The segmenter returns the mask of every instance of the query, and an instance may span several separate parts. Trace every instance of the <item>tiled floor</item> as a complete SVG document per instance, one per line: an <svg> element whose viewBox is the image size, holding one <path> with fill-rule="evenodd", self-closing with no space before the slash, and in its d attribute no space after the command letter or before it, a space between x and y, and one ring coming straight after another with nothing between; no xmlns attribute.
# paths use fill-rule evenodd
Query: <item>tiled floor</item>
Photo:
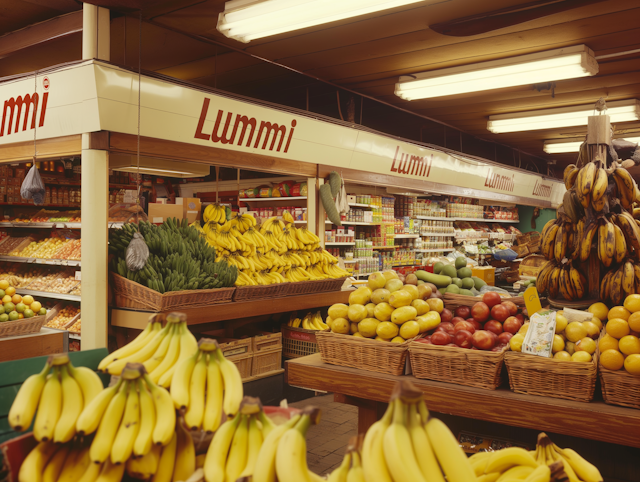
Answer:
<svg viewBox="0 0 640 482"><path fill-rule="evenodd" d="M349 439L357 434L357 407L333 402L333 394L314 397L289 405L299 408L311 405L321 408L322 414L320 423L315 426L311 426L307 434L307 457L309 469L320 475L330 472L341 463Z"/></svg>

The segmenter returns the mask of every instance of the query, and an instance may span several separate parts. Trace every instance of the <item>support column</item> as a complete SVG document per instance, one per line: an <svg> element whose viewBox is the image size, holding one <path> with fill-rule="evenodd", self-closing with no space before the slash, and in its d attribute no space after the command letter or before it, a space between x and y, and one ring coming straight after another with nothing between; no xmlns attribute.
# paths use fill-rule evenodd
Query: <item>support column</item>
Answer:
<svg viewBox="0 0 640 482"><path fill-rule="evenodd" d="M82 56L83 60L93 59L110 60L110 10L90 4L84 2L83 7L83 27L82 50Z"/></svg>
<svg viewBox="0 0 640 482"><path fill-rule="evenodd" d="M82 192L81 212L82 220L81 236L82 240L82 296L81 300L82 322L82 339L81 346L82 350L107 347L108 335L108 221L109 197L108 188L109 170L108 151L89 149L89 134L82 134L82 175L81 176Z"/></svg>

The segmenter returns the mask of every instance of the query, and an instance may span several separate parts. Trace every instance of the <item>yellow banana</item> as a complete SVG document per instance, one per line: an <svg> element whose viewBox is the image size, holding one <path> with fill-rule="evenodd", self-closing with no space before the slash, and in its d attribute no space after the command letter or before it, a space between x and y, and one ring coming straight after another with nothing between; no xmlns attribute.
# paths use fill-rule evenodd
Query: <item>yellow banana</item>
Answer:
<svg viewBox="0 0 640 482"><path fill-rule="evenodd" d="M207 376L207 354L202 352L200 360L196 364L190 377L189 400L189 404L184 415L184 421L188 428L192 430L198 430L201 426L203 421L205 405L205 395Z"/></svg>
<svg viewBox="0 0 640 482"><path fill-rule="evenodd" d="M602 168L598 168L591 192L591 198L593 203L598 202L604 195L608 186L608 177L606 171Z"/></svg>
<svg viewBox="0 0 640 482"><path fill-rule="evenodd" d="M138 384L140 411L140 427L133 446L133 452L134 456L139 457L147 455L153 446L152 436L156 422L156 409L151 395L142 380L138 380Z"/></svg>
<svg viewBox="0 0 640 482"><path fill-rule="evenodd" d="M281 437L278 443L275 459L275 463L277 478L278 482L311 482L306 459L306 446L305 435L311 423L310 415L304 414L293 428L288 429Z"/></svg>
<svg viewBox="0 0 640 482"><path fill-rule="evenodd" d="M125 407L124 413L114 440L110 455L110 459L113 464L123 464L132 454L134 444L140 429L140 400L137 388L137 382L130 382L130 386Z"/></svg>
<svg viewBox="0 0 640 482"><path fill-rule="evenodd" d="M146 454L140 457L132 457L127 461L126 468L127 473L132 477L139 479L146 480L150 479L157 471L160 457L162 451L162 447L154 444Z"/></svg>
<svg viewBox="0 0 640 482"><path fill-rule="evenodd" d="M582 195L585 196L589 195L592 189L595 179L596 171L597 169L595 163L590 162L582 168L582 172L581 184L577 185L577 189L581 191Z"/></svg>
<svg viewBox="0 0 640 482"><path fill-rule="evenodd" d="M79 435L88 435L94 432L98 427L103 415L112 399L122 386L123 381L121 378L117 384L105 389L88 404L86 404L76 423L76 430Z"/></svg>
<svg viewBox="0 0 640 482"><path fill-rule="evenodd" d="M622 205L625 209L630 209L635 197L635 191L636 189L635 182L627 170L620 167L614 170L613 175L615 181L618 189L619 198Z"/></svg>
<svg viewBox="0 0 640 482"><path fill-rule="evenodd" d="M578 477L585 482L602 482L603 478L598 469L592 464L587 461L572 449L566 448L559 451L564 460L566 460Z"/></svg>
<svg viewBox="0 0 640 482"><path fill-rule="evenodd" d="M152 356L143 363L144 366L147 373L152 373L162 362L167 354L171 343L174 337L170 336L165 336ZM174 330L175 328L173 325L169 330Z"/></svg>
<svg viewBox="0 0 640 482"><path fill-rule="evenodd" d="M539 466L530 473L524 480L526 482L550 482L551 477L551 473L550 469L548 465L544 464Z"/></svg>
<svg viewBox="0 0 640 482"><path fill-rule="evenodd" d="M174 428L173 434L167 445L163 447L159 460L156 472L150 482L171 482L173 479L173 475L176 461L177 443L177 434Z"/></svg>
<svg viewBox="0 0 640 482"><path fill-rule="evenodd" d="M557 233L560 228L560 224L553 224L549 229L545 237L541 238L541 252L545 258L550 259L554 257L554 246Z"/></svg>
<svg viewBox="0 0 640 482"><path fill-rule="evenodd" d="M607 272L603 278L600 287L599 295L600 293L600 299L604 301L609 299L610 295L611 281L614 274L614 270L610 270L612 271Z"/></svg>
<svg viewBox="0 0 640 482"><path fill-rule="evenodd" d="M497 480L496 482L502 482L508 480L514 480L516 479L521 480L527 477L535 470L532 466L528 465L518 465L505 470L502 474Z"/></svg>
<svg viewBox="0 0 640 482"><path fill-rule="evenodd" d="M583 238L579 240L580 244L580 261L586 261L589 257L591 252L593 239L598 232L598 225L596 222L592 222L585 226Z"/></svg>
<svg viewBox="0 0 640 482"><path fill-rule="evenodd" d="M347 482L347 478L351 464L351 452L347 452L344 457L342 463L329 475L328 482ZM373 478L369 480L374 480Z"/></svg>
<svg viewBox="0 0 640 482"><path fill-rule="evenodd" d="M576 181L579 171L574 165L573 169L565 176L564 181L566 188L567 189L571 189L574 185Z"/></svg>
<svg viewBox="0 0 640 482"><path fill-rule="evenodd" d="M180 324L181 331L180 335L180 342L179 355L175 363L162 375L158 381L158 385L168 390L170 387L175 369L177 364L183 360L190 357L198 351L198 343L195 337L188 328L186 322L186 318L182 314L180 318L182 320ZM170 314L168 318L172 316L178 316Z"/></svg>
<svg viewBox="0 0 640 482"><path fill-rule="evenodd" d="M213 355L209 355L208 359L206 385L206 399L203 423L203 429L209 433L215 432L220 425L222 419L224 386L221 372L218 364Z"/></svg>
<svg viewBox="0 0 640 482"><path fill-rule="evenodd" d="M42 391L33 429L34 437L39 441L47 441L53 439L55 428L61 413L62 399L62 389L59 377L59 367L54 367L50 376L47 380Z"/></svg>
<svg viewBox="0 0 640 482"><path fill-rule="evenodd" d="M263 436L255 416L251 416L249 420L248 440L247 459L244 469L240 474L238 478L248 477L254 475L257 460L263 441Z"/></svg>
<svg viewBox="0 0 640 482"><path fill-rule="evenodd" d="M604 266L608 267L612 264L615 253L615 234L612 223L606 220L599 226L598 253L599 258Z"/></svg>
<svg viewBox="0 0 640 482"><path fill-rule="evenodd" d="M549 297L553 298L557 298L559 293L559 279L561 271L560 267L556 267L552 272L549 279L549 285L548 287Z"/></svg>
<svg viewBox="0 0 640 482"><path fill-rule="evenodd" d="M415 456L423 476L426 481L431 482L444 482L444 478L431 444L427 435L425 429L417 412L417 408L415 404L410 404L408 414L408 428Z"/></svg>
<svg viewBox="0 0 640 482"><path fill-rule="evenodd" d="M622 288L626 295L632 294L634 293L635 277L635 272L633 263L631 261L627 261L622 268L623 272L622 281Z"/></svg>
<svg viewBox="0 0 640 482"><path fill-rule="evenodd" d="M281 425L276 426L265 438L261 447L260 451L256 460L253 478L253 482L276 482L276 453L280 439L284 433L295 426L300 419L301 415L294 415L291 419ZM381 478L381 482L385 480Z"/></svg>
<svg viewBox="0 0 640 482"><path fill-rule="evenodd" d="M177 435L176 454L176 458L173 476L173 481L187 481L196 470L196 456L194 443L191 436L179 421L176 429Z"/></svg>
<svg viewBox="0 0 640 482"><path fill-rule="evenodd" d="M563 267L560 271L558 282L558 286L560 295L567 300L573 300L574 296L570 289L571 283L567 275L568 271Z"/></svg>
<svg viewBox="0 0 640 482"><path fill-rule="evenodd" d="M109 364L116 360L124 358L140 350L152 338L161 330L161 323L153 321L154 317L153 316L145 328L136 338L126 345L110 354L102 360L98 366L98 371L105 371Z"/></svg>
<svg viewBox="0 0 640 482"><path fill-rule="evenodd" d="M92 370L86 367L75 367L70 363L66 365L69 372L81 388L83 400L83 406L87 405L99 394L103 391L104 386L99 376Z"/></svg>
<svg viewBox="0 0 640 482"><path fill-rule="evenodd" d="M165 446L168 444L175 433L175 428L176 418L174 404L168 392L163 388L156 385L149 379L148 374L144 374L144 378L151 394L156 411L156 422L153 433L152 439L153 443Z"/></svg>
<svg viewBox="0 0 640 482"><path fill-rule="evenodd" d="M575 292L576 299L581 299L585 297L586 291L586 281L582 275L579 270L578 270L572 266L570 269L570 280L572 285Z"/></svg>
<svg viewBox="0 0 640 482"><path fill-rule="evenodd" d="M217 349L212 353L219 365L224 384L224 390L223 407L224 413L228 416L233 416L238 412L243 396L243 388L241 376L235 364L224 357L221 350Z"/></svg>
<svg viewBox="0 0 640 482"><path fill-rule="evenodd" d="M98 478L102 470L103 464L98 464L90 462L82 476L78 482L95 482Z"/></svg>
<svg viewBox="0 0 640 482"><path fill-rule="evenodd" d="M145 341L141 348L137 351L125 357L119 358L107 365L106 370L109 374L119 376L127 363L143 363L153 355L164 338L169 332L172 326L169 322L163 329L154 334L152 338L147 342Z"/></svg>
<svg viewBox="0 0 640 482"><path fill-rule="evenodd" d="M111 449L123 416L125 409L128 393L130 389L130 382L126 381L122 388L111 400L102 418L96 434L91 445L90 454L91 460L95 463L103 463L110 457Z"/></svg>
<svg viewBox="0 0 640 482"><path fill-rule="evenodd" d="M159 379L175 364L179 356L180 350L180 334L182 333L183 325L181 324L173 324L167 336L170 339L169 346L165 355L155 369L149 373L149 378L156 384L158 384Z"/></svg>
<svg viewBox="0 0 640 482"><path fill-rule="evenodd" d="M63 468L56 482L77 482L83 475L91 463L89 455L89 447L80 448L75 446L70 452L67 457Z"/></svg>
<svg viewBox="0 0 640 482"><path fill-rule="evenodd" d="M391 402L394 406L393 418L384 435L383 442L385 461L393 480L409 480L417 482L426 482L415 455L406 422L407 414L407 409L399 398Z"/></svg>
<svg viewBox="0 0 640 482"><path fill-rule="evenodd" d="M622 229L618 225L611 223L613 224L615 244L615 259L616 263L621 263L628 254L627 249L626 241Z"/></svg>
<svg viewBox="0 0 640 482"><path fill-rule="evenodd" d="M248 425L249 421L247 415L239 414L240 420L232 441L227 460L225 471L225 481L237 480L246 465L248 452L247 453L248 441Z"/></svg>
<svg viewBox="0 0 640 482"><path fill-rule="evenodd" d="M617 305L622 304L623 292L622 285L623 271L623 267L616 270L611 280L610 291L610 297L613 303Z"/></svg>
<svg viewBox="0 0 640 482"><path fill-rule="evenodd" d="M83 405L83 398L82 391L78 383L70 374L66 365L60 366L62 397L62 407L60 416L55 428L54 437L54 442L59 443L65 443L70 441L74 436L76 432L76 423L79 415L82 411Z"/></svg>
<svg viewBox="0 0 640 482"><path fill-rule="evenodd" d="M538 465L538 463L528 451L519 447L509 447L495 452L489 461L485 470L485 473L498 472L503 472L508 469L515 466L529 466L535 469Z"/></svg>
<svg viewBox="0 0 640 482"><path fill-rule="evenodd" d="M58 449L58 446L51 442L41 442L30 452L24 460L20 468L18 476L18 482L42 482L42 475L46 466Z"/></svg>
<svg viewBox="0 0 640 482"><path fill-rule="evenodd" d="M51 365L48 361L40 373L32 375L25 380L19 390L11 406L8 416L8 421L12 429L19 431L25 431L30 427L36 412L45 384L47 380L47 376L51 369Z"/></svg>
<svg viewBox="0 0 640 482"><path fill-rule="evenodd" d="M425 425L426 432L437 459L445 475L448 482L457 482L472 481L476 479L475 474L464 452L460 447L458 442L446 425L440 420L432 417Z"/></svg>
<svg viewBox="0 0 640 482"><path fill-rule="evenodd" d="M228 453L237 427L241 417L238 416L232 419L229 419L224 423L220 427L216 432L208 448L204 466L205 478L206 482L224 482L225 478L225 471ZM257 482L258 478L253 481Z"/></svg>
<svg viewBox="0 0 640 482"><path fill-rule="evenodd" d="M57 482L62 470L70 450L70 446L66 445L62 445L53 456L49 461L46 466L42 475L42 482Z"/></svg>

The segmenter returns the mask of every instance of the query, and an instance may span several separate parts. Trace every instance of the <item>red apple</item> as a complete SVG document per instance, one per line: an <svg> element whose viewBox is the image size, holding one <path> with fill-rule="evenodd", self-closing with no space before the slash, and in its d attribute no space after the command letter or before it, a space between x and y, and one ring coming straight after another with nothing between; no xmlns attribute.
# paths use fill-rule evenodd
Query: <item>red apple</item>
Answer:
<svg viewBox="0 0 640 482"><path fill-rule="evenodd" d="M431 337L431 343L435 345L446 345L450 343L451 343L452 337L452 336L447 333L443 331L436 331Z"/></svg>
<svg viewBox="0 0 640 482"><path fill-rule="evenodd" d="M501 344L505 344L509 343L509 340L513 337L513 333L505 331L499 335L498 336L498 342Z"/></svg>
<svg viewBox="0 0 640 482"><path fill-rule="evenodd" d="M451 321L451 323L455 326L458 322L465 321L465 319L461 317L457 317L456 315Z"/></svg>
<svg viewBox="0 0 640 482"><path fill-rule="evenodd" d="M508 309L511 316L515 316L517 314L518 310L517 306L513 302L509 301L502 301L504 302L500 303Z"/></svg>
<svg viewBox="0 0 640 482"><path fill-rule="evenodd" d="M486 322L484 326L484 330L492 332L498 335L504 331L502 325L499 321L495 320L490 320Z"/></svg>
<svg viewBox="0 0 640 482"><path fill-rule="evenodd" d="M521 312L522 314L525 318L529 318L528 310L525 307Z"/></svg>
<svg viewBox="0 0 640 482"><path fill-rule="evenodd" d="M468 318L466 321L472 324L474 328L476 331L482 329L482 324L478 322L473 318Z"/></svg>
<svg viewBox="0 0 640 482"><path fill-rule="evenodd" d="M450 343L444 346L453 347L459 348L457 347L459 346L454 343Z"/></svg>
<svg viewBox="0 0 640 482"><path fill-rule="evenodd" d="M473 305L471 311L471 315L477 322L482 323L489 319L490 314L490 310L488 305L483 302L478 302Z"/></svg>
<svg viewBox="0 0 640 482"><path fill-rule="evenodd" d="M505 321L510 315L508 308L501 304L497 304L491 308L491 317L501 323Z"/></svg>
<svg viewBox="0 0 640 482"><path fill-rule="evenodd" d="M494 348L493 347L491 351L495 352L499 352L503 350L506 346L506 344L498 343Z"/></svg>
<svg viewBox="0 0 640 482"><path fill-rule="evenodd" d="M449 322L442 322L436 327L435 331L438 332L444 332L450 334L448 335L453 335L455 331L453 323Z"/></svg>
<svg viewBox="0 0 640 482"><path fill-rule="evenodd" d="M473 336L471 332L464 330L460 330L455 333L453 340L456 345L462 348L467 348L467 349L472 347L472 338Z"/></svg>
<svg viewBox="0 0 640 482"><path fill-rule="evenodd" d="M491 333L484 330L480 330L473 333L472 338L472 342L473 346L479 349L484 350L491 350L496 344L497 337Z"/></svg>
<svg viewBox="0 0 640 482"><path fill-rule="evenodd" d="M502 299L498 293L490 291L485 293L482 297L482 301L490 308L501 303Z"/></svg>
<svg viewBox="0 0 640 482"><path fill-rule="evenodd" d="M465 319L470 317L471 310L470 307L466 306L459 306L459 307L455 309L455 316L465 318Z"/></svg>
<svg viewBox="0 0 640 482"><path fill-rule="evenodd" d="M444 308L440 314L441 321L444 322L449 322L452 320L453 316L453 314L449 309L445 308Z"/></svg>
<svg viewBox="0 0 640 482"><path fill-rule="evenodd" d="M470 323L464 320L459 322L454 325L454 333L459 331L462 330L470 332L472 334L476 331L475 327Z"/></svg>
<svg viewBox="0 0 640 482"><path fill-rule="evenodd" d="M523 324L524 324L525 318L523 314L519 313L514 316Z"/></svg>
<svg viewBox="0 0 640 482"><path fill-rule="evenodd" d="M516 316L510 316L504 321L503 326L503 330L512 334L516 334L520 329L523 324Z"/></svg>
<svg viewBox="0 0 640 482"><path fill-rule="evenodd" d="M415 341L426 344L431 344L431 336L427 336L423 338L419 338L416 340Z"/></svg>

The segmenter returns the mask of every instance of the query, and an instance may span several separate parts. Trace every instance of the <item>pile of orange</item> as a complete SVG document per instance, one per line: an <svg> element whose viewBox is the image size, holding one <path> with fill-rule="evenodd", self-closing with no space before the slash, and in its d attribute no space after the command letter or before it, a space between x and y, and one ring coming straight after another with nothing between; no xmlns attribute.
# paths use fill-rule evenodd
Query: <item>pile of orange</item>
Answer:
<svg viewBox="0 0 640 482"><path fill-rule="evenodd" d="M623 306L615 306L607 313L606 334L599 340L600 360L602 367L611 370L620 370L624 368L629 374L640 375L640 294L633 294L626 297Z"/></svg>

